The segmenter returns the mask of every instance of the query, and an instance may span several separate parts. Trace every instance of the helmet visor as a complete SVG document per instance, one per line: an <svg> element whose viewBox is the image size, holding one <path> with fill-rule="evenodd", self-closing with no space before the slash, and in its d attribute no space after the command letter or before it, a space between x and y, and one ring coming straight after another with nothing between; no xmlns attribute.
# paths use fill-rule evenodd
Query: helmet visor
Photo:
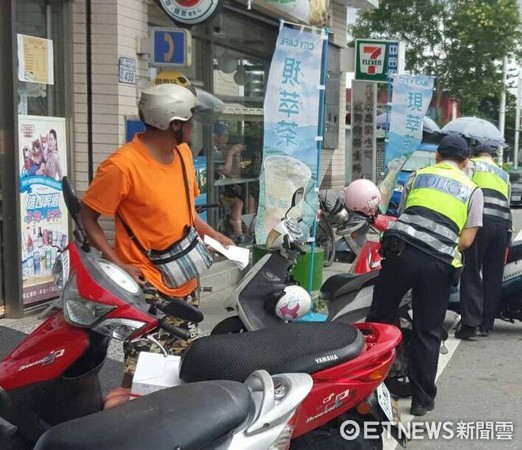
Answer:
<svg viewBox="0 0 522 450"><path fill-rule="evenodd" d="M211 125L219 119L223 112L225 104L215 96L204 90L196 87L195 89L197 101L197 105L192 111L195 120L203 124Z"/></svg>

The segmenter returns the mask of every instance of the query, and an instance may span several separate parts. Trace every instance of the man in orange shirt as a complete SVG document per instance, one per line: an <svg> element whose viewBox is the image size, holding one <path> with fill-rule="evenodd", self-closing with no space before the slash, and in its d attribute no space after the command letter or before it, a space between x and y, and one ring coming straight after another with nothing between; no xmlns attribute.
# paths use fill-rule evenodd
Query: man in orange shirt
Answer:
<svg viewBox="0 0 522 450"><path fill-rule="evenodd" d="M187 143L191 138L193 114L197 103L196 95L188 88L173 84L162 84L143 91L138 107L140 116L146 125L146 130L136 135L132 141L122 146L99 166L95 177L82 200L81 219L90 242L99 249L105 258L120 266L142 285L146 296L167 296L181 298L197 307L198 301L198 280L194 279L176 288L170 288L165 285L158 270L130 238L123 224L123 220L134 234L138 242L146 249L163 249L184 237L185 228L193 218L195 227L200 235L208 235L226 246L233 244L232 240L213 229L196 214L194 208L194 198L199 195L191 151ZM130 381L139 351L149 350L149 341L125 345L127 376L124 380L124 385ZM111 247L98 221L101 214L115 216L115 246ZM176 338L176 342L165 342L172 353L179 354L189 343ZM196 332L195 324L177 321L176 325L190 329L193 338ZM187 205L186 186L180 155L183 159L191 198Z"/></svg>

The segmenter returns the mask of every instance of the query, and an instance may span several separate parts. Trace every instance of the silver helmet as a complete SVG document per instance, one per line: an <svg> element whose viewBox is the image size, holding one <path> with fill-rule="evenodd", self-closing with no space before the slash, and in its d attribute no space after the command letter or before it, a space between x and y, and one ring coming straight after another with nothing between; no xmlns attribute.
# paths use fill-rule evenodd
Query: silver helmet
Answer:
<svg viewBox="0 0 522 450"><path fill-rule="evenodd" d="M185 87L175 84L160 84L148 88L143 91L138 106L140 116L145 123L156 128L163 130L167 130L173 120L188 121L193 117L197 102L196 96L192 91Z"/></svg>

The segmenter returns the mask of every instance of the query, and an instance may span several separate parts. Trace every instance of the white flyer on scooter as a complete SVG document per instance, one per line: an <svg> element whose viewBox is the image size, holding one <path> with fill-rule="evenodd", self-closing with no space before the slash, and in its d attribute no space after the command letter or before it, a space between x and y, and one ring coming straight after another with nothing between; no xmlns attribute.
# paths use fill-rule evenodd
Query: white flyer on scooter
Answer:
<svg viewBox="0 0 522 450"><path fill-rule="evenodd" d="M249 261L250 253L249 249L232 245L226 248L220 243L216 240L212 238L205 234L204 238L204 242L212 248L222 254L226 257L231 260L242 270L247 267Z"/></svg>

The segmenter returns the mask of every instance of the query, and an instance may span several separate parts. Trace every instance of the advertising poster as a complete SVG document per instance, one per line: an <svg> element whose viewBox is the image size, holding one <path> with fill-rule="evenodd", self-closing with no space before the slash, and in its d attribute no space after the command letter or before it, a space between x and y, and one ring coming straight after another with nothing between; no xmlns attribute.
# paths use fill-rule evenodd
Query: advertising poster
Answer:
<svg viewBox="0 0 522 450"><path fill-rule="evenodd" d="M54 85L54 74L53 70L54 64L53 45L53 41L47 39L19 34L17 35L18 51L18 79L23 82L28 82Z"/></svg>
<svg viewBox="0 0 522 450"><path fill-rule="evenodd" d="M384 154L384 165L387 171L387 175L379 187L382 195L381 211L386 209L394 187L397 176L404 164L418 146L422 140L423 120L431 101L435 77L423 75L393 75L393 87L388 136Z"/></svg>
<svg viewBox="0 0 522 450"><path fill-rule="evenodd" d="M271 10L282 14L294 20L298 20L299 22L319 27L322 27L328 24L328 15L330 0L257 0L256 3L266 7Z"/></svg>
<svg viewBox="0 0 522 450"><path fill-rule="evenodd" d="M51 270L57 255L68 243L68 213L63 199L61 178L66 175L67 159L65 118L60 118L19 115L18 120L19 125L20 197L23 290L23 304L27 305L54 297L55 292Z"/></svg>
<svg viewBox="0 0 522 450"><path fill-rule="evenodd" d="M255 234L257 243L261 245L266 242L267 234L281 219L290 205L293 192L300 187L308 188L311 176L317 173L317 151L320 97L321 72L323 49L323 44L327 38L326 31L312 32L283 26L280 30L271 64L266 91L272 94L265 97L264 110L264 129L263 164L260 179L260 195ZM302 212L296 209L294 213Z"/></svg>

